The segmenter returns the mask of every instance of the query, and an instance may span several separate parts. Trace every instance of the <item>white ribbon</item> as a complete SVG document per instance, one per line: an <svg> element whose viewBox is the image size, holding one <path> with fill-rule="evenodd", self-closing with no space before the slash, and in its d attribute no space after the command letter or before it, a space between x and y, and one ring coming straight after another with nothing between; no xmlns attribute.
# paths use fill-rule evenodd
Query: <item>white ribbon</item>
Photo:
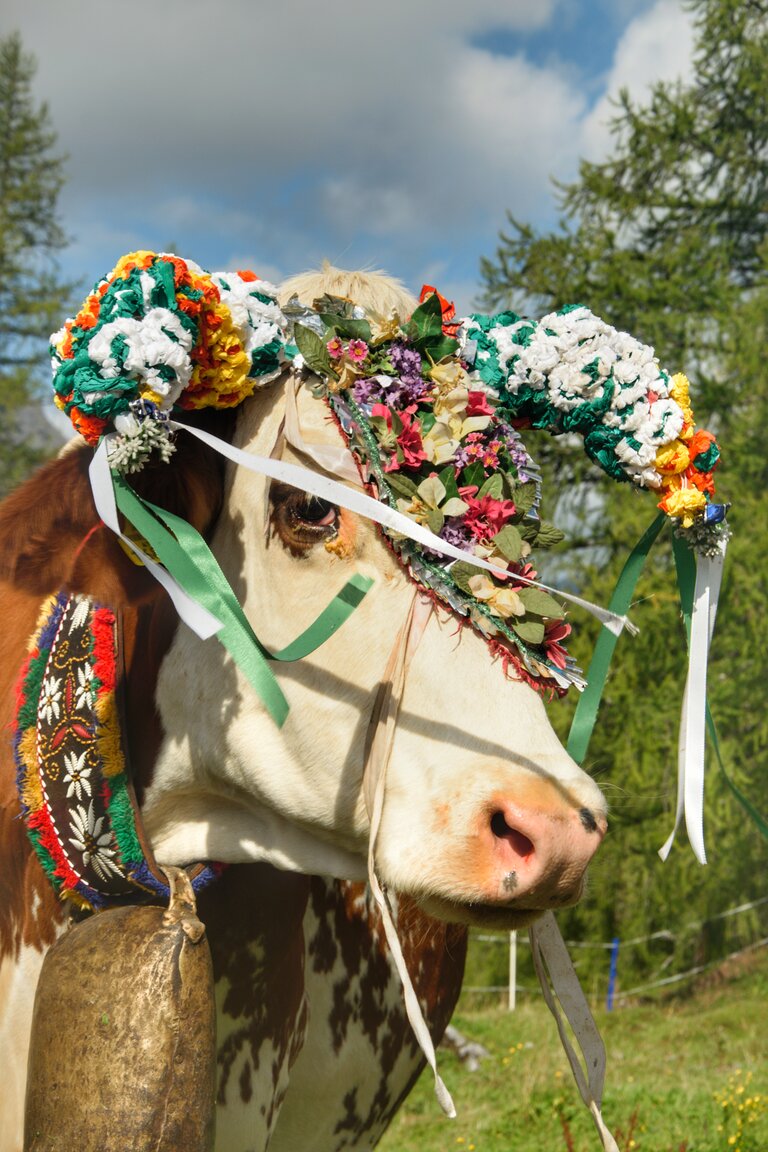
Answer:
<svg viewBox="0 0 768 1152"><path fill-rule="evenodd" d="M582 1099L593 1119L605 1152L619 1152L616 1142L603 1120L601 1110L606 1064L605 1048L552 912L547 912L529 928L529 934L535 967L546 1003L555 1019L562 1044ZM559 1009L552 993L552 987L573 1032L584 1062L583 1068L570 1041Z"/></svg>
<svg viewBox="0 0 768 1152"><path fill-rule="evenodd" d="M477 556L472 556L448 543L411 518L358 490L351 489L335 480L286 461L265 458L239 449L200 429L170 421L168 426L173 430L184 431L197 438L239 466L292 486L378 523L384 527L440 554L467 563L508 579L510 572ZM582 608L593 615L615 635L620 635L624 627L633 632L637 630L625 616L620 616L577 596L555 589L548 585L516 574L514 579L526 585L540 588Z"/></svg>
<svg viewBox="0 0 768 1152"><path fill-rule="evenodd" d="M297 401L297 393L305 387L301 383L288 380L285 391L284 437L286 441L299 452L311 459L325 471L358 485L360 481L360 473L352 454L340 438L335 446L306 441L302 432Z"/></svg>
<svg viewBox="0 0 768 1152"><path fill-rule="evenodd" d="M112 438L111 434L102 439L89 466L89 474L92 492L97 513L106 526L116 534L124 546L136 556L169 595L181 619L202 639L207 639L221 629L223 625L215 616L189 596L166 570L152 559L120 530L118 515L108 457L108 445Z"/></svg>
<svg viewBox="0 0 768 1152"><path fill-rule="evenodd" d="M703 823L706 716L706 693L708 654L714 629L726 547L724 542L720 552L714 556L697 555L695 583L690 632L688 669L681 716L678 751L678 789L675 822L672 832L658 853L662 860L667 859L683 816L690 843L696 857L701 864L706 864Z"/></svg>

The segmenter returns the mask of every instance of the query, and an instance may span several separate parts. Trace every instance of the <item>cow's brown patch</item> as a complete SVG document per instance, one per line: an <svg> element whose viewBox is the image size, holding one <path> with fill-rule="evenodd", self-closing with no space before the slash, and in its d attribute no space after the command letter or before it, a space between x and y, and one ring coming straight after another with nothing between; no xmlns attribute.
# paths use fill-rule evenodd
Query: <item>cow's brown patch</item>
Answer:
<svg viewBox="0 0 768 1152"><path fill-rule="evenodd" d="M0 505L0 611L4 625L0 631L0 957L16 954L23 943L42 950L51 943L64 915L26 838L16 794L12 728L15 705L14 689L44 597L61 589L84 593L124 614L128 692L126 729L139 794L150 773L161 734L153 700L157 671L175 630L177 620L164 592L150 576L128 558L112 534L100 523L93 504L88 474L91 451L83 445L46 464ZM223 466L219 457L192 437L180 435L172 463L147 468L131 481L137 491L150 495L153 501L182 516L204 533L210 530L220 507L223 490ZM229 436L235 420L233 414L210 412L196 420L221 436Z"/></svg>
<svg viewBox="0 0 768 1152"><path fill-rule="evenodd" d="M247 1103L255 1096L270 1128L283 1095L276 1093L276 1067L292 1064L302 1044L306 1022L306 1004L304 996L304 947L303 920L310 888L309 877L279 871L265 864L230 866L215 885L201 894L198 906L201 919L206 924L213 958L215 981L225 989L220 1009L233 1023L219 1047L219 1103L225 1103L233 1090L236 1098ZM238 1082L233 1083L234 1069L240 1063ZM269 1067L263 1066L263 1053L269 1053Z"/></svg>
<svg viewBox="0 0 768 1152"><path fill-rule="evenodd" d="M338 1148L356 1146L361 1137L383 1132L420 1073L424 1063L405 1013L401 985L392 961L379 914L362 884L312 879L311 907L318 924L307 948L314 970L333 982L329 1026L335 1058L343 1063L347 1046L362 1032L369 1042L372 1061L349 1067L349 1086L342 1099L334 1130ZM452 1015L460 990L466 952L466 930L430 919L407 897L397 899L397 926L408 968L434 1040L438 1042ZM372 1074L376 1076L372 1100L370 1095ZM362 1107L361 1096L369 1103Z"/></svg>

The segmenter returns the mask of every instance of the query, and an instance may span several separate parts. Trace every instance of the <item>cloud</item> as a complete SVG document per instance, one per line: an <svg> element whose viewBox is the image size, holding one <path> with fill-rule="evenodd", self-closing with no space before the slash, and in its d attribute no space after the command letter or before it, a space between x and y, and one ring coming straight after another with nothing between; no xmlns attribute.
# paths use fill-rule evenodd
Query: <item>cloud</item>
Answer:
<svg viewBox="0 0 768 1152"><path fill-rule="evenodd" d="M582 154L595 161L606 155L611 145L610 123L616 114L615 100L621 89L626 88L631 94L635 103L642 103L654 84L660 81L691 80L693 72L694 29L689 13L682 9L678 0L657 0L653 7L636 18L628 26L617 47L613 64L605 82L605 93L585 120L582 129Z"/></svg>
<svg viewBox="0 0 768 1152"><path fill-rule="evenodd" d="M447 279L466 286L481 254L491 250L507 209L538 224L552 219L551 176L571 177L580 154L602 155L607 145L604 99L591 109L574 62L526 58L526 37L549 34L555 43L565 0L473 0L389 0L386 5L327 0L321 9L293 0L270 6L247 0L109 0L4 0L0 35L15 26L39 62L34 90L49 103L62 150L69 152L68 181L62 200L66 226L77 238L65 259L94 279L132 246L163 248L172 243L207 267L219 267L239 253L256 254L261 265L286 274L323 259L381 265L420 282L421 270L443 263ZM629 22L613 61L609 84L644 85L651 72L675 67L674 51L691 40L679 0L660 0ZM501 34L512 53L494 52L493 43ZM577 0L587 13L605 0Z"/></svg>
<svg viewBox="0 0 768 1152"><path fill-rule="evenodd" d="M474 210L491 212L496 220L501 217L503 206L513 204L518 215L528 217L537 213L542 193L554 171L571 169L577 154L579 121L585 107L585 99L562 73L532 65L521 55L513 57L495 57L486 52L472 51L465 54L458 72L454 113L464 143L461 151L466 187L463 194L472 197Z"/></svg>

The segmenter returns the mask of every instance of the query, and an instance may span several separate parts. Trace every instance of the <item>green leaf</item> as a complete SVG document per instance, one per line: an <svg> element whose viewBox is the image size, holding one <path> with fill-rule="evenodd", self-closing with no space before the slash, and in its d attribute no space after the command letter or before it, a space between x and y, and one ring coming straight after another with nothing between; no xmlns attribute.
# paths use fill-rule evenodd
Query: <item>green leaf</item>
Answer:
<svg viewBox="0 0 768 1152"><path fill-rule="evenodd" d="M407 477L399 473L393 472L387 474L386 480L395 495L410 500L417 495L417 485Z"/></svg>
<svg viewBox="0 0 768 1152"><path fill-rule="evenodd" d="M563 609L559 602L546 592L537 588L527 587L519 590L518 594L528 613L549 619L563 619Z"/></svg>
<svg viewBox="0 0 768 1152"><path fill-rule="evenodd" d="M452 465L449 465L437 474L446 491L446 500L459 497L458 487L454 469Z"/></svg>
<svg viewBox="0 0 768 1152"><path fill-rule="evenodd" d="M369 422L373 429L378 432L380 440L391 435L385 418L381 416L370 416Z"/></svg>
<svg viewBox="0 0 768 1152"><path fill-rule="evenodd" d="M539 645L543 643L545 632L545 627L543 623L533 620L524 619L511 624L513 630L525 643L533 645Z"/></svg>
<svg viewBox="0 0 768 1152"><path fill-rule="evenodd" d="M324 315L330 318L330 322L335 323L338 318L350 318L353 306L350 300L327 293L325 293L320 297L316 298L313 302L313 307L319 314Z"/></svg>
<svg viewBox="0 0 768 1152"><path fill-rule="evenodd" d="M517 513L523 513L528 512L535 502L536 494L536 487L535 483L525 483L527 484L515 486L513 493L513 497Z"/></svg>
<svg viewBox="0 0 768 1152"><path fill-rule="evenodd" d="M565 539L565 533L556 527L551 523L541 520L535 540L536 539L536 547L548 548L553 546Z"/></svg>
<svg viewBox="0 0 768 1152"><path fill-rule="evenodd" d="M438 535L444 524L445 518L443 512L438 509L430 509L427 519L427 523L430 530L436 535Z"/></svg>
<svg viewBox="0 0 768 1152"><path fill-rule="evenodd" d="M436 422L436 417L434 411L430 409L428 410L421 410L417 413L419 422L422 432L422 436L426 435L429 430L433 427Z"/></svg>
<svg viewBox="0 0 768 1152"><path fill-rule="evenodd" d="M455 338L442 334L439 338L431 339L423 342L423 348L433 363L437 363L454 355L459 347L459 343Z"/></svg>
<svg viewBox="0 0 768 1152"><path fill-rule="evenodd" d="M472 594L471 590L469 586L469 581L472 577L483 574L483 570L468 562L462 561L457 561L451 568L451 575L455 584L463 591L468 594Z"/></svg>
<svg viewBox="0 0 768 1152"><path fill-rule="evenodd" d="M510 562L516 562L522 557L522 547L523 541L520 533L517 528L509 524L493 537L493 542L497 550Z"/></svg>
<svg viewBox="0 0 768 1152"><path fill-rule="evenodd" d="M485 496L489 496L496 500L501 500L503 493L503 480L500 473L494 473L485 480L480 489L477 495L478 499Z"/></svg>
<svg viewBox="0 0 768 1152"><path fill-rule="evenodd" d="M296 325L294 329L294 336L295 342L309 370L323 377L329 376L336 377L326 346L326 341L313 330L302 325Z"/></svg>
<svg viewBox="0 0 768 1152"><path fill-rule="evenodd" d="M500 474L502 478L503 486L503 499L515 500L517 490L515 479L507 472L501 472Z"/></svg>
<svg viewBox="0 0 768 1152"><path fill-rule="evenodd" d="M343 339L360 339L369 344L372 340L372 332L369 322L364 319L357 319L350 317L342 317L326 313L321 313L321 318L331 330L328 335L329 340L334 333Z"/></svg>
<svg viewBox="0 0 768 1152"><path fill-rule="evenodd" d="M462 474L463 480L463 486L474 486L479 489L485 480L485 473L482 465L476 462L469 465L464 469Z"/></svg>
<svg viewBox="0 0 768 1152"><path fill-rule="evenodd" d="M406 336L416 346L423 345L425 341L433 341L442 337L442 311L439 299L436 294L431 294L424 302L415 309L405 329Z"/></svg>

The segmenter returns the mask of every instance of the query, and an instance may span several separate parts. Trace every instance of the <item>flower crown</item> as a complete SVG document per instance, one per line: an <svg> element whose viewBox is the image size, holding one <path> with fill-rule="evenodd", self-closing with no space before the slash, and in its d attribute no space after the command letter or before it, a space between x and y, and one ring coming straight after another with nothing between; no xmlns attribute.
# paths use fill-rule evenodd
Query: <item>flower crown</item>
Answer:
<svg viewBox="0 0 768 1152"><path fill-rule="evenodd" d="M114 428L109 464L123 474L139 469L155 449L166 460L174 448L166 425L173 408L232 407L278 376L288 364L307 373L307 385L328 403L366 481L377 497L467 556L458 562L389 529L386 537L416 581L474 625L502 658L533 684L559 693L581 680L562 643L571 630L559 601L537 586L531 549L555 545L564 535L539 517L540 477L518 431L525 426L581 434L587 454L614 478L657 490L660 506L696 548L716 551L726 507L714 503L713 471L720 454L712 434L695 429L685 376L670 377L660 369L651 349L608 326L583 307L566 308L535 323L510 312L455 321L451 306L431 287L409 319L372 317L347 300L324 297L308 309L293 301L281 311L274 288L247 272L209 274L179 257L139 252L123 258L52 341L55 401L92 445ZM479 559L495 565L494 575L476 565Z"/></svg>

